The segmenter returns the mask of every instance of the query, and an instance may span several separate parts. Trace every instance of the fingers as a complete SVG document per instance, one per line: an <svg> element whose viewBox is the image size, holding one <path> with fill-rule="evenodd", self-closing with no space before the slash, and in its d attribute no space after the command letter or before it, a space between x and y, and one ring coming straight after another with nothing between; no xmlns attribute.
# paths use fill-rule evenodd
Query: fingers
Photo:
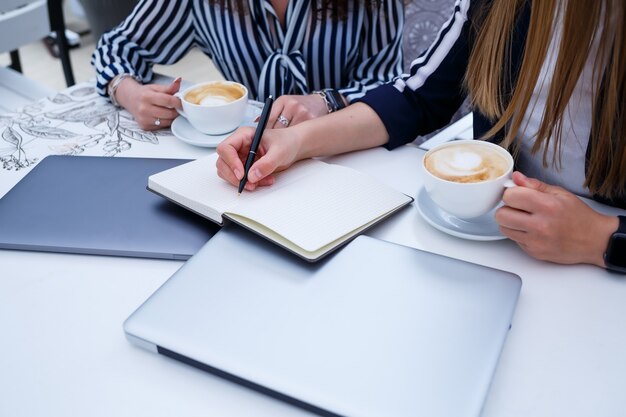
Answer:
<svg viewBox="0 0 626 417"><path fill-rule="evenodd" d="M285 107L285 96L280 96L275 102L272 108L268 121L268 127L275 129L280 129L288 127L291 121L291 117L287 113Z"/></svg>
<svg viewBox="0 0 626 417"><path fill-rule="evenodd" d="M285 130L265 130L256 154L256 159L248 171L246 189L252 190L259 186L273 185L275 179L274 173L285 169L294 163L297 159L298 144ZM221 161L217 162L218 175L236 187L244 174L244 164L249 154L250 146L256 129L249 127L242 127L217 146L217 152Z"/></svg>
<svg viewBox="0 0 626 417"><path fill-rule="evenodd" d="M169 87L165 92L172 95L176 93L180 90L182 79L181 77L177 77L169 86Z"/></svg>
<svg viewBox="0 0 626 417"><path fill-rule="evenodd" d="M256 188L261 187L269 186L274 184L275 180L275 176L273 175L269 175L255 183L248 180L245 185L244 189L248 191L254 191Z"/></svg>
<svg viewBox="0 0 626 417"><path fill-rule="evenodd" d="M284 107L284 100L280 97L274 101L268 120L268 128L272 128L276 122L279 115L282 114Z"/></svg>
<svg viewBox="0 0 626 417"><path fill-rule="evenodd" d="M230 184L234 186L238 186L240 179L235 175L233 171L224 160L220 157L216 162L216 166L219 177L230 183Z"/></svg>
<svg viewBox="0 0 626 417"><path fill-rule="evenodd" d="M526 239L527 233L527 232L509 228L504 226L500 226L500 232L506 237L512 240L521 245L525 245L524 240Z"/></svg>
<svg viewBox="0 0 626 417"><path fill-rule="evenodd" d="M134 115L136 121L143 130L157 130L161 128L165 128L170 126L175 118L178 117L178 113L174 109L143 103L145 104L140 105L137 114ZM157 123L157 118L159 122Z"/></svg>
<svg viewBox="0 0 626 417"><path fill-rule="evenodd" d="M261 157L254 162L254 163L250 168L248 175L248 181L252 183L259 183L259 185L267 184L267 181L274 183L270 176L277 171L280 164L277 153L270 151L266 153L263 153Z"/></svg>
<svg viewBox="0 0 626 417"><path fill-rule="evenodd" d="M168 93L164 92L156 91L150 88L142 95L141 100L147 104L152 104L157 105L162 107L173 108L181 108L181 102L179 98Z"/></svg>
<svg viewBox="0 0 626 417"><path fill-rule="evenodd" d="M503 195L503 202L510 207L529 212L533 212L539 209L551 211L555 208L552 207L557 200L546 197L559 195L566 196L570 193L560 187L549 185L542 182L536 179L528 178L519 172L513 173L513 180L519 186L506 189Z"/></svg>
<svg viewBox="0 0 626 417"><path fill-rule="evenodd" d="M526 253L535 258L564 264L579 263L586 263L604 266L603 256L608 238L615 229L615 219L597 213L575 195L556 186L547 185L535 179L527 178L519 173L514 173L514 180L518 186L505 191L503 199L506 205L496 211L495 218L503 235L515 241Z"/></svg>
<svg viewBox="0 0 626 417"><path fill-rule="evenodd" d="M522 172L517 171L513 173L512 178L516 185L532 189L541 192L555 194L565 194L568 192L560 187L547 184L534 178L530 178L526 177Z"/></svg>
<svg viewBox="0 0 626 417"><path fill-rule="evenodd" d="M164 120L171 120L175 119L179 115L177 111L173 109L154 105L150 108L147 113L151 115L154 119L158 118Z"/></svg>
<svg viewBox="0 0 626 417"><path fill-rule="evenodd" d="M243 164L248 153L255 130L254 128L246 127L242 127L237 130L230 136L217 146L216 150L219 156L217 164L218 175L233 185L237 185L243 176L244 168Z"/></svg>
<svg viewBox="0 0 626 417"><path fill-rule="evenodd" d="M504 227L510 230L521 231L525 231L530 218L531 214L525 211L518 210L507 206L504 206L496 210L495 217L496 222L502 227Z"/></svg>
<svg viewBox="0 0 626 417"><path fill-rule="evenodd" d="M550 243L546 243L545 239L539 239L531 233L511 229L504 227L499 227L502 234L513 241L525 252L532 257L540 260L553 261L559 262L556 258L549 254L549 249ZM570 262L560 262L561 263L572 263Z"/></svg>
<svg viewBox="0 0 626 417"><path fill-rule="evenodd" d="M326 114L327 110L321 98L316 95L285 95L278 98L275 102L270 115L268 126L274 129L282 129L322 115Z"/></svg>
<svg viewBox="0 0 626 417"><path fill-rule="evenodd" d="M219 156L216 166L219 176L234 186L238 186L244 174L244 163L247 158L254 131L252 128L241 128L220 144L217 148L217 152ZM257 165L258 161L249 169L245 190L252 191L260 186L267 186L271 185L275 182L275 178L271 171L266 171L268 165L263 162ZM265 151L259 150L259 154L263 156L259 160L263 159Z"/></svg>
<svg viewBox="0 0 626 417"><path fill-rule="evenodd" d="M166 119L154 117L136 117L135 120L141 129L148 131L153 131L161 129L170 127L173 122L173 119ZM158 124L156 123L158 118Z"/></svg>
<svg viewBox="0 0 626 417"><path fill-rule="evenodd" d="M495 218L499 225L500 232L506 237L517 243L529 255L537 257L534 252L537 246L534 242L537 238L532 227L531 218L531 214L506 207L502 207L496 211Z"/></svg>
<svg viewBox="0 0 626 417"><path fill-rule="evenodd" d="M505 205L515 209L531 212L533 209L542 204L544 194L531 188L528 188L521 186L505 189L502 200Z"/></svg>
<svg viewBox="0 0 626 417"><path fill-rule="evenodd" d="M172 95L179 91L181 85L182 79L181 77L178 77L172 81L169 85L155 84L147 84L153 91L155 91L167 94Z"/></svg>
<svg viewBox="0 0 626 417"><path fill-rule="evenodd" d="M320 114L312 109L312 100L322 100L316 93L315 95L303 96L288 96L292 98L288 111L291 116L291 126L326 114L328 113L324 104L323 113Z"/></svg>
<svg viewBox="0 0 626 417"><path fill-rule="evenodd" d="M170 86L152 85L143 86L135 105L130 109L136 121L142 129L151 131L169 127L178 114L175 108L181 106L179 98L171 95L170 92L180 88L180 80L176 79Z"/></svg>

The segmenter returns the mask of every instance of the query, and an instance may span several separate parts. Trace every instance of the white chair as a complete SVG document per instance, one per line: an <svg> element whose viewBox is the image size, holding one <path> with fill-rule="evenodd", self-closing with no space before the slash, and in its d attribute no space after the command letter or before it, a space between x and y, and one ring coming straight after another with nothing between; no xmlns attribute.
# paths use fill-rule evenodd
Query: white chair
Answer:
<svg viewBox="0 0 626 417"><path fill-rule="evenodd" d="M52 92L50 89L20 75L21 65L18 49L27 44L41 40L51 32L55 33L67 86L75 84L68 51L61 0L0 0L0 53L9 52L11 57L11 66L7 68L0 68L0 110L10 110L46 96Z"/></svg>

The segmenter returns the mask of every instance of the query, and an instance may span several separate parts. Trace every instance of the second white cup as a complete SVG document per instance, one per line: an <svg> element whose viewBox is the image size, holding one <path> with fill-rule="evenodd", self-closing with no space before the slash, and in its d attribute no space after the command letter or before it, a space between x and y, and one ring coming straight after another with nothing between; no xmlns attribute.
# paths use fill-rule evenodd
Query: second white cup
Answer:
<svg viewBox="0 0 626 417"><path fill-rule="evenodd" d="M442 209L452 215L462 219L474 218L485 214L493 209L500 203L505 188L515 186L511 179L514 163L512 156L508 151L496 144L479 140L460 140L445 143L430 150L425 154L422 162L424 186L431 200Z"/></svg>

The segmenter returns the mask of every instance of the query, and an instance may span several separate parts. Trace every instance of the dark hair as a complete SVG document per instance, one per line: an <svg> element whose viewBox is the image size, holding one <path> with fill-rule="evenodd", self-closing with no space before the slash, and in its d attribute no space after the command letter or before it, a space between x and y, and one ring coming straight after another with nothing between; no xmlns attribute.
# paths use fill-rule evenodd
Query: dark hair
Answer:
<svg viewBox="0 0 626 417"><path fill-rule="evenodd" d="M347 16L349 8L348 7L348 1L344 0L318 0L314 2L318 4L316 11L322 15L324 14L324 12L330 11L331 15L334 19L345 20ZM370 12L380 7L383 1L384 0L360 0L361 5L369 9Z"/></svg>
<svg viewBox="0 0 626 417"><path fill-rule="evenodd" d="M345 20L348 14L350 1L342 0L315 0L311 3L315 10L321 17L329 11L330 11L330 15L333 19L340 20ZM214 5L218 5L223 8L230 9L234 11L247 13L248 9L246 0L208 0L209 4ZM367 8L371 11L373 11L380 7L385 0L358 0L359 5Z"/></svg>

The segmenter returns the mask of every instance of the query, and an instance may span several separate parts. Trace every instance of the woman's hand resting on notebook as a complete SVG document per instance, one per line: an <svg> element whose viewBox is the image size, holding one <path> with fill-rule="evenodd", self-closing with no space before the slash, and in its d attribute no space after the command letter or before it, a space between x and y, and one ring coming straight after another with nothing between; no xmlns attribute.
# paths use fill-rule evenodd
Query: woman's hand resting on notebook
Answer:
<svg viewBox="0 0 626 417"><path fill-rule="evenodd" d="M277 98L272 108L267 128L280 129L286 128L289 126L294 126L305 121L317 118L328 114L328 110L326 105L320 95L316 94L311 94L307 95L283 95Z"/></svg>
<svg viewBox="0 0 626 417"><path fill-rule="evenodd" d="M251 191L260 186L268 186L274 183L275 179L273 173L286 169L299 159L298 154L298 140L294 138L293 129L269 129L264 132L257 153L257 157L248 174L245 190ZM219 177L237 187L244 174L244 164L249 152L255 131L253 127L242 127L237 130L217 147L218 158L216 165Z"/></svg>

